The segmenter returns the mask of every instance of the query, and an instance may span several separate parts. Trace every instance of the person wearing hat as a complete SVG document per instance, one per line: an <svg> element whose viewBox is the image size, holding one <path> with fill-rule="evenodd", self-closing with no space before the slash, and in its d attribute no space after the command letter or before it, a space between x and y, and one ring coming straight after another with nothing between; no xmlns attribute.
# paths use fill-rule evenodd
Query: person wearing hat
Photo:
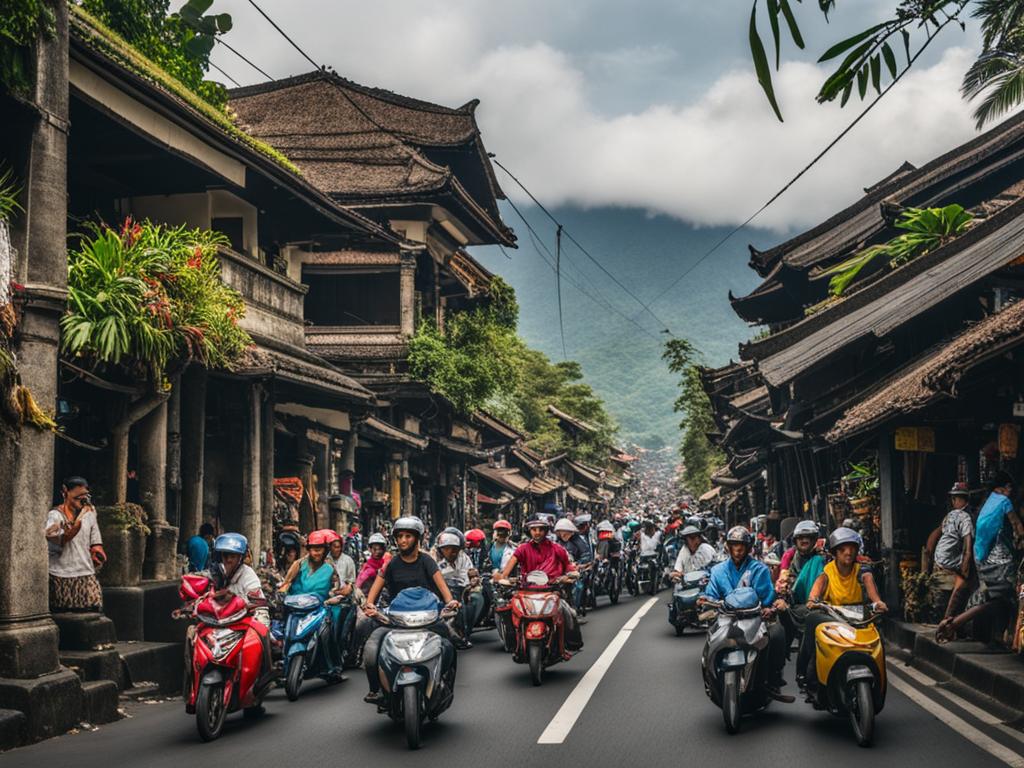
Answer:
<svg viewBox="0 0 1024 768"><path fill-rule="evenodd" d="M713 547L703 541L700 529L693 525L688 525L679 532L685 544L680 549L671 574L672 581L679 581L685 573L709 568L716 554Z"/></svg>
<svg viewBox="0 0 1024 768"><path fill-rule="evenodd" d="M969 492L966 483L956 482L949 492L950 510L942 521L934 547L932 562L948 580L952 581L952 588L943 618L936 631L936 638L942 640L948 639L947 632L953 618L963 611L968 599L978 585L973 559L974 524L968 508Z"/></svg>

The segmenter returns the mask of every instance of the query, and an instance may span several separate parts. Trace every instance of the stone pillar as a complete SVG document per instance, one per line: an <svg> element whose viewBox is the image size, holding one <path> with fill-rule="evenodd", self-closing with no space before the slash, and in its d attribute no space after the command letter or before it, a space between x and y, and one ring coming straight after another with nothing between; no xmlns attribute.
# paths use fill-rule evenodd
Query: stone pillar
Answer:
<svg viewBox="0 0 1024 768"><path fill-rule="evenodd" d="M300 452L297 458L297 475L302 480L304 491L304 497L302 502L299 506L300 517L299 524L300 529L304 534L316 529L316 511L311 502L310 490L313 483L312 478L314 461L314 457L311 453ZM300 442L305 445L305 438Z"/></svg>
<svg viewBox="0 0 1024 768"><path fill-rule="evenodd" d="M196 535L202 522L203 510L203 491L205 451L206 390L207 370L198 366L190 366L181 376L181 499L179 523L182 541L187 541L191 536Z"/></svg>
<svg viewBox="0 0 1024 768"><path fill-rule="evenodd" d="M339 485L339 492L346 495L351 495L353 490L353 483L356 466L356 450L358 446L358 433L352 432L348 436L344 443L342 451L341 466Z"/></svg>
<svg viewBox="0 0 1024 768"><path fill-rule="evenodd" d="M181 412L182 378L179 374L174 380L171 396L168 403L167 448L167 462L166 483L167 487L166 518L171 525L180 526L181 493ZM178 537L187 541L187 537Z"/></svg>
<svg viewBox="0 0 1024 768"><path fill-rule="evenodd" d="M247 388L241 447L242 452L241 533L247 537L251 549L255 554L259 551L261 544L262 514L262 496L261 477L262 473L261 436L263 422L262 409L262 386L254 383Z"/></svg>
<svg viewBox="0 0 1024 768"><path fill-rule="evenodd" d="M274 470L275 460L274 407L274 399L271 393L267 393L267 397L263 401L261 411L262 418L261 441L261 470L260 485L262 518L263 522L261 536L262 549L268 549L273 547Z"/></svg>
<svg viewBox="0 0 1024 768"><path fill-rule="evenodd" d="M882 558L886 564L885 570L886 576L883 588L883 599L889 604L896 606L900 605L899 588L899 558L895 547L896 521L895 501L897 497L895 484L893 435L888 431L883 431L879 439L878 450L879 482L879 499L880 505Z"/></svg>
<svg viewBox="0 0 1024 768"><path fill-rule="evenodd" d="M402 514L402 488L401 469L402 455L400 454L393 454L388 465L389 492L391 519L398 519Z"/></svg>
<svg viewBox="0 0 1024 768"><path fill-rule="evenodd" d="M177 577L176 553L177 549L178 529L167 522L166 513L167 425L168 409L166 400L155 408L139 422L137 429L139 456L138 472L141 501L148 514L150 530L143 573L143 578L151 580L169 580Z"/></svg>
<svg viewBox="0 0 1024 768"><path fill-rule="evenodd" d="M49 616L47 546L41 531L54 483L54 436L26 425L17 434L6 424L0 428L0 588L0 701L3 707L21 710L26 716L25 736L29 741L62 733L81 720L81 683L72 671L58 669L58 629ZM15 213L11 235L18 257L11 276L25 287L16 357L21 380L44 410L55 409L57 384L58 320L66 305L66 251L68 91L68 8L64 0L50 0L55 19L55 35L40 38L36 44L35 87L30 98L44 110L24 133L10 132L12 146L3 148L20 179L22 211Z"/></svg>
<svg viewBox="0 0 1024 768"><path fill-rule="evenodd" d="M401 257L400 274L400 325L402 336L411 337L415 331L415 281L416 259L414 255L409 253L403 253Z"/></svg>

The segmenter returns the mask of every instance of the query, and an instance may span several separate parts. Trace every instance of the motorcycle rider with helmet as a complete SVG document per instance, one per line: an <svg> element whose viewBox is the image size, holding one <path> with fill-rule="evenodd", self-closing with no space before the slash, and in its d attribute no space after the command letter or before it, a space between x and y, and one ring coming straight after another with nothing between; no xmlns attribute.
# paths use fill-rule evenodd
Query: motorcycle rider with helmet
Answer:
<svg viewBox="0 0 1024 768"><path fill-rule="evenodd" d="M681 547L670 575L674 581L678 581L687 572L703 570L710 567L716 554L714 548L703 540L700 530L696 526L686 525L679 533L685 544Z"/></svg>
<svg viewBox="0 0 1024 768"><path fill-rule="evenodd" d="M489 549L489 558L492 568L497 572L502 570L515 550L515 546L510 541L512 526L510 522L501 518L492 525L492 542Z"/></svg>
<svg viewBox="0 0 1024 768"><path fill-rule="evenodd" d="M529 540L518 546L502 571L500 578L506 581L518 564L522 578L534 570L543 571L552 582L563 577L578 578L578 572L574 570L565 549L548 538L551 525L545 517L534 515L526 522L526 528L529 534ZM565 600L560 597L560 607L563 617L565 629L565 646L568 650L577 651L583 648L582 636L575 612Z"/></svg>
<svg viewBox="0 0 1024 768"><path fill-rule="evenodd" d="M462 608L451 624L456 630L453 642L459 650L464 650L472 647L469 638L476 623L480 617L484 599L478 591L466 592L478 581L479 573L468 554L464 550L459 536L447 530L438 535L433 555L443 578L453 592L454 597L461 600L466 595Z"/></svg>
<svg viewBox="0 0 1024 768"><path fill-rule="evenodd" d="M369 556L363 564L356 581L356 585L359 590L366 592L372 584L376 576L384 567L391 557L387 552L387 540L382 533L374 533L368 539Z"/></svg>
<svg viewBox="0 0 1024 768"><path fill-rule="evenodd" d="M782 614L780 618L787 633L787 643L791 646L798 633L803 631L808 610L806 605L811 588L824 567L825 561L824 556L815 549L820 531L818 524L811 520L802 520L795 526L792 537L795 544L782 555L776 588L779 593L790 605L789 610Z"/></svg>
<svg viewBox="0 0 1024 768"><path fill-rule="evenodd" d="M838 606L851 605L863 605L866 598L876 612L887 612L887 606L881 598L869 566L859 563L857 559L863 544L860 534L848 527L838 527L830 535L827 543L834 559L826 565L811 587L807 605L809 612L805 620L803 636L798 653L797 664L798 679L802 679L808 688L817 685L817 676L814 669L816 644L815 631L818 625L833 620L828 613L813 610L814 604L819 601Z"/></svg>
<svg viewBox="0 0 1024 768"><path fill-rule="evenodd" d="M245 563L244 559L248 551L248 543L246 537L238 533L224 533L217 537L214 543L211 570L211 577L218 590L238 596L251 606L255 603L262 604L255 608L253 614L254 618L269 627L269 614L265 606L265 597L260 580L253 568Z"/></svg>
<svg viewBox="0 0 1024 768"><path fill-rule="evenodd" d="M573 563L577 566L585 566L593 561L593 550L588 540L579 532L575 521L567 518L562 518L555 523L554 531L559 543L565 549ZM573 599L574 607L579 611L582 605L586 585L582 577L573 584ZM587 522L590 516L586 514ZM580 619L581 624L584 619Z"/></svg>
<svg viewBox="0 0 1024 768"><path fill-rule="evenodd" d="M459 603L453 598L436 562L427 554L419 549L425 530L424 524L418 517L405 516L396 520L392 527L392 534L398 549L398 555L390 559L377 574L369 591L363 610L366 616L373 620L378 614L376 602L385 587L392 598L406 588L419 587L432 591L445 603L445 608L451 610L459 607ZM376 705L382 701L377 663L378 653L384 638L392 628L383 624L374 628L363 648L363 659L370 692L363 700ZM450 634L444 622L437 622L429 628L444 638Z"/></svg>
<svg viewBox="0 0 1024 768"><path fill-rule="evenodd" d="M777 597L772 583L769 568L752 557L753 536L749 530L742 526L736 526L730 529L726 537L726 545L731 558L716 565L711 569L709 581L702 598L721 601L739 587L750 587L757 593L765 620L768 639L764 663L761 667L765 676L764 683L769 696L777 701L792 702L795 698L781 694L781 687L786 684L782 674L786 661L786 634L779 622L768 622L775 612L786 608L786 603Z"/></svg>

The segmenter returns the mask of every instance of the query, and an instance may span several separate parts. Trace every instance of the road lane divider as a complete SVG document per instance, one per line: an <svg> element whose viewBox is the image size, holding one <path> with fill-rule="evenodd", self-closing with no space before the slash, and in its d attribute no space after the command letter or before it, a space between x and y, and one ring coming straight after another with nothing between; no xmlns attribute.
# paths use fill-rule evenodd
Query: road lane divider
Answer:
<svg viewBox="0 0 1024 768"><path fill-rule="evenodd" d="M899 672L888 675L889 684L912 701L978 747L1000 760L1012 768L1024 768L1024 756L995 740L973 725L920 691L900 676Z"/></svg>
<svg viewBox="0 0 1024 768"><path fill-rule="evenodd" d="M641 606L623 626L572 691L538 739L538 744L562 744L570 732L609 668L643 617L657 601L657 597L652 597Z"/></svg>

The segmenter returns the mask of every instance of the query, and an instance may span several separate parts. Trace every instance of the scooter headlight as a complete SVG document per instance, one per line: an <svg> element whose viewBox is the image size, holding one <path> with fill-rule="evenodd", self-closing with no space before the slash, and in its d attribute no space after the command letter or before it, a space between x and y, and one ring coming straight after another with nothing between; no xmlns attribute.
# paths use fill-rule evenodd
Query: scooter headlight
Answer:
<svg viewBox="0 0 1024 768"><path fill-rule="evenodd" d="M385 637L384 650L402 664L421 663L441 653L441 638L436 634L429 632L391 632Z"/></svg>
<svg viewBox="0 0 1024 768"><path fill-rule="evenodd" d="M296 637L303 637L321 618L321 611L317 611L299 618L296 624Z"/></svg>
<svg viewBox="0 0 1024 768"><path fill-rule="evenodd" d="M244 632L225 628L220 628L202 636L214 659L218 661L228 656L241 640L244 636Z"/></svg>

